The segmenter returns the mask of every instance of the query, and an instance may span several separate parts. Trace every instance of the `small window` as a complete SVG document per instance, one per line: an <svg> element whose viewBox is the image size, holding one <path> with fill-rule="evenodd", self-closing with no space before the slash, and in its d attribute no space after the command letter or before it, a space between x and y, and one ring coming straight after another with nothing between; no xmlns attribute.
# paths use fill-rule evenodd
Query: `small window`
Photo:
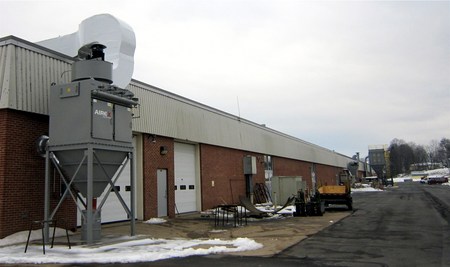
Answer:
<svg viewBox="0 0 450 267"><path fill-rule="evenodd" d="M114 187L113 189L112 187L111 189L111 193L112 192L116 191L114 189L115 188L117 191L120 192L120 186L114 186Z"/></svg>
<svg viewBox="0 0 450 267"><path fill-rule="evenodd" d="M181 185L180 188L180 190L186 190L186 185Z"/></svg>
<svg viewBox="0 0 450 267"><path fill-rule="evenodd" d="M195 186L194 188L194 185L189 185L189 190L194 190Z"/></svg>
<svg viewBox="0 0 450 267"><path fill-rule="evenodd" d="M127 185L129 186L126 186L125 190L128 192L131 191L131 186Z"/></svg>
<svg viewBox="0 0 450 267"><path fill-rule="evenodd" d="M174 188L174 190L177 190L177 185L175 185Z"/></svg>

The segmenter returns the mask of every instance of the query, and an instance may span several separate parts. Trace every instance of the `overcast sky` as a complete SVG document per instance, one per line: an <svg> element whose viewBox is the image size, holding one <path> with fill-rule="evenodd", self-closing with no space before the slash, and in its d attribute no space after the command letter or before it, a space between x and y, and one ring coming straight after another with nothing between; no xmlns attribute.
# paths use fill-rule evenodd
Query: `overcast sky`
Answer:
<svg viewBox="0 0 450 267"><path fill-rule="evenodd" d="M368 154L368 146L386 144L395 138L426 145L432 140L450 137L450 2L374 1L292 1L274 0L234 1L230 0L116 1L10 1L0 0L0 37L12 35L34 42L76 32L81 21L96 14L109 13L128 23L134 30L136 37L135 65L133 78L188 98L299 138L350 156L358 151L363 156Z"/></svg>

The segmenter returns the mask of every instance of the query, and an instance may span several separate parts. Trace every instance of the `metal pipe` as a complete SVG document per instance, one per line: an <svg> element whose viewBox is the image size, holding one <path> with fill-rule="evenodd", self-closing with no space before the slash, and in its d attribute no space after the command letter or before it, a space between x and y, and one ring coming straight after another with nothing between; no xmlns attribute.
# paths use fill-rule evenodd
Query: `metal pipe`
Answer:
<svg viewBox="0 0 450 267"><path fill-rule="evenodd" d="M100 100L104 100L112 102L116 104L123 105L130 108L138 105L138 102L137 102L133 100L121 97L111 94L96 90L91 90L92 96L99 98Z"/></svg>

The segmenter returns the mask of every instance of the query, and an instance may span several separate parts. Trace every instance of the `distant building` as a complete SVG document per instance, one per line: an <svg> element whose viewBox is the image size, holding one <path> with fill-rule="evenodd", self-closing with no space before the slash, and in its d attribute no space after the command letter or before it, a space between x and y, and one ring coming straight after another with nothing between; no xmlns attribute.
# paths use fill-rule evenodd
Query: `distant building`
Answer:
<svg viewBox="0 0 450 267"><path fill-rule="evenodd" d="M444 167L442 163L434 163L429 162L425 163L415 163L410 165L410 170L413 171L420 171L431 170L435 169L442 168Z"/></svg>

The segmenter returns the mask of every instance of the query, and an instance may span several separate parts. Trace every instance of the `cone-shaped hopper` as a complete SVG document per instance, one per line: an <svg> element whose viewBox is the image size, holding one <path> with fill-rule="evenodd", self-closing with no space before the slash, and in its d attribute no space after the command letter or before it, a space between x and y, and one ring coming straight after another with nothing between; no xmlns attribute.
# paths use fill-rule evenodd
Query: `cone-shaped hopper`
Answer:
<svg viewBox="0 0 450 267"><path fill-rule="evenodd" d="M386 166L382 165L373 165L371 166L373 170L374 170L377 175L378 178L383 178L384 174L384 167Z"/></svg>
<svg viewBox="0 0 450 267"><path fill-rule="evenodd" d="M93 198L100 197L100 196L108 185L109 182L122 164L128 153L121 151L103 150L97 149L94 150L93 171ZM80 192L85 197L87 197L88 179L88 161L85 155L86 149L78 149L76 150L55 151L54 152L59 162L61 168L67 177L66 178L71 179L75 176L73 184ZM75 171L79 168L78 172Z"/></svg>

